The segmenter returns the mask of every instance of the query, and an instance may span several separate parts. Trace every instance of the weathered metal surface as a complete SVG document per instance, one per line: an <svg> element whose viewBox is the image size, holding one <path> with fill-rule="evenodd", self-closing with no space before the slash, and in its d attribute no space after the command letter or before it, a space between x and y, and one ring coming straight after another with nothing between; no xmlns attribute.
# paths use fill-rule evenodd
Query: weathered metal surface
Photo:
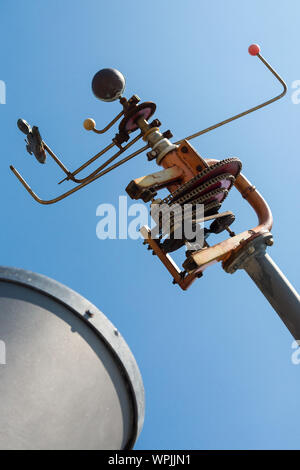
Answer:
<svg viewBox="0 0 300 470"><path fill-rule="evenodd" d="M244 269L252 279L275 310L296 340L300 340L300 296L272 259L266 252L266 247L273 244L272 234L267 233L253 240L246 245L233 257L223 264L224 269L229 273L233 273L239 269Z"/></svg>
<svg viewBox="0 0 300 470"><path fill-rule="evenodd" d="M95 306L75 292L59 283L38 274L18 269L0 268L0 337L6 346L6 365L0 365L0 449L131 449L142 428L144 416L144 391L140 373L134 358L121 334Z"/></svg>

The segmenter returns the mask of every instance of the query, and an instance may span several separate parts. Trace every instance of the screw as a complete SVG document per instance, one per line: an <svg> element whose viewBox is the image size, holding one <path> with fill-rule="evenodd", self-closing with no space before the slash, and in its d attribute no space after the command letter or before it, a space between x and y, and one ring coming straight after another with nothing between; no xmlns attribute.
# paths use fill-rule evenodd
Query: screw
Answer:
<svg viewBox="0 0 300 470"><path fill-rule="evenodd" d="M152 126L150 127L157 127L161 126L161 121L160 123L159 119L154 119L150 125Z"/></svg>
<svg viewBox="0 0 300 470"><path fill-rule="evenodd" d="M137 95L133 95L129 100L130 103L137 104L140 100L140 99Z"/></svg>
<svg viewBox="0 0 300 470"><path fill-rule="evenodd" d="M169 130L168 130L163 133L163 137L167 138L168 139L172 138L173 136L172 132Z"/></svg>
<svg viewBox="0 0 300 470"><path fill-rule="evenodd" d="M231 230L228 226L226 227L225 228L228 233L229 233L230 237L231 237L235 236L235 232L231 231Z"/></svg>

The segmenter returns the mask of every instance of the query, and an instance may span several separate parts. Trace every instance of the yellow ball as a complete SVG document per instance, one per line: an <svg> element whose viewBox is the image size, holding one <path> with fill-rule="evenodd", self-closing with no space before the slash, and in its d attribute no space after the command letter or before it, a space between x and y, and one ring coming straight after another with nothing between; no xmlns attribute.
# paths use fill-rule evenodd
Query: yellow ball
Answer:
<svg viewBox="0 0 300 470"><path fill-rule="evenodd" d="M93 119L89 118L85 120L83 124L84 128L89 131L94 129L96 125L95 121Z"/></svg>

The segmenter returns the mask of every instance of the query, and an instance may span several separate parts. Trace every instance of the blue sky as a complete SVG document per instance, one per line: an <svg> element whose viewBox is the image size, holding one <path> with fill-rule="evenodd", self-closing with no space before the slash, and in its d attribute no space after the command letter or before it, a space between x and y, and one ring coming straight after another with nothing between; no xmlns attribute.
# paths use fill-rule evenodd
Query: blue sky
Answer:
<svg viewBox="0 0 300 470"><path fill-rule="evenodd" d="M244 272L228 275L218 265L211 268L186 293L173 286L165 268L146 250L141 241L125 240L99 240L96 236L96 208L101 203L116 203L130 180L159 169L144 154L57 205L42 206L33 201L9 171L11 162L28 178L33 188L46 198L57 194L59 171L51 162L43 167L25 152L23 136L16 127L17 118L22 117L39 126L44 139L72 170L109 142L112 135L100 136L84 131L82 123L86 117L93 117L100 128L120 111L119 103L100 103L92 94L90 86L94 73L104 67L116 67L127 77L126 97L136 93L143 99L157 102L156 117L162 121L162 130L171 129L176 140L254 105L278 93L280 86L258 60L247 55L248 44L261 43L262 53L285 79L290 89L283 101L192 141L202 157L225 158L236 155L243 161L243 172L267 199L274 214L274 244L269 253L295 286L299 288L297 232L299 228L299 131L300 105L293 105L291 83L300 78L299 33L300 3L296 0L283 3L253 0L249 3L235 0L206 2L198 0L109 1L83 0L14 1L0 0L0 79L7 83L6 105L0 105L1 133L1 187L2 197L1 264L20 267L48 275L73 288L97 305L120 330L133 351L140 367L146 391L146 420L135 449L298 449L300 441L299 419L300 366L291 364L292 337L264 298ZM234 190L224 204L224 210L233 210L238 217L233 229L237 232L255 226L255 215Z"/></svg>

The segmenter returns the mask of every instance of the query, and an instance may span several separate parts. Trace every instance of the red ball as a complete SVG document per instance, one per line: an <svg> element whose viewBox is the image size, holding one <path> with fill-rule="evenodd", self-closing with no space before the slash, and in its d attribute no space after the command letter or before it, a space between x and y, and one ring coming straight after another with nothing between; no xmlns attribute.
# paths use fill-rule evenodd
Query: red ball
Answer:
<svg viewBox="0 0 300 470"><path fill-rule="evenodd" d="M248 51L250 55L254 56L260 53L260 46L256 44L253 44L249 46Z"/></svg>

